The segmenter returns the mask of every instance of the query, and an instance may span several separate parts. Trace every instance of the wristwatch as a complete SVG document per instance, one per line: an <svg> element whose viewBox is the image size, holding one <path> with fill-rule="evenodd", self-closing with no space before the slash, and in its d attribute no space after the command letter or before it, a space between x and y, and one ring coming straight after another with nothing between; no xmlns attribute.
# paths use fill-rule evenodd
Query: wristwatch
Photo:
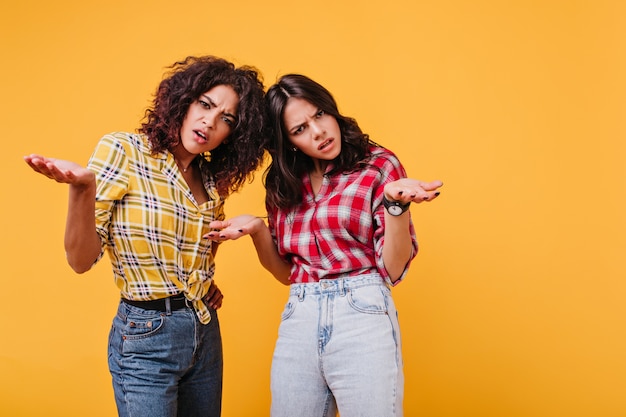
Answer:
<svg viewBox="0 0 626 417"><path fill-rule="evenodd" d="M397 201L389 201L383 194L383 204L388 213L393 216L400 216L409 209L411 202L404 203Z"/></svg>

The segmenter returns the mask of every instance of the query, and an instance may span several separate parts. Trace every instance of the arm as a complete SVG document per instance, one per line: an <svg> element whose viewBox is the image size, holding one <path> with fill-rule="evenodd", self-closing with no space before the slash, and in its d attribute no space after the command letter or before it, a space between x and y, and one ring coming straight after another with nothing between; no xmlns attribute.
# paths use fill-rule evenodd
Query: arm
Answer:
<svg viewBox="0 0 626 417"><path fill-rule="evenodd" d="M275 277L280 282L285 285L290 285L289 279L291 271L291 265L285 262L280 256L273 240L269 229L265 223L261 218L250 215L241 215L225 221L215 221L210 223L210 227L217 230L215 232L211 232L203 237L219 242L226 240L235 240L244 235L250 235L252 239L261 265Z"/></svg>
<svg viewBox="0 0 626 417"><path fill-rule="evenodd" d="M392 282L397 281L401 276L408 262L413 254L412 238L409 227L410 216L408 210L398 216L393 216L385 209L385 219L384 242L382 257L387 271ZM404 178L386 184L384 188L384 196L389 200L404 203L420 203L434 200L439 194L438 188L444 184L440 181L435 181L428 183L417 180Z"/></svg>
<svg viewBox="0 0 626 417"><path fill-rule="evenodd" d="M95 194L96 186L94 173L72 162L43 157L38 155L31 155L24 158L28 165L35 171L60 183L69 184L69 200L64 243L68 263L76 273L83 273L88 271L101 253L101 241L96 231L95 224Z"/></svg>

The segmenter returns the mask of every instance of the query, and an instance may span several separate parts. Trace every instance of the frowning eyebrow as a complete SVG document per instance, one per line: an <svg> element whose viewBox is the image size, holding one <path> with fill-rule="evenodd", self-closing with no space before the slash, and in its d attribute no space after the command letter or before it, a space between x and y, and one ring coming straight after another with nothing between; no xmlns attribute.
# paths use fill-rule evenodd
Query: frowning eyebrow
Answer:
<svg viewBox="0 0 626 417"><path fill-rule="evenodd" d="M300 121L296 123L291 127L286 130L292 134L294 130L296 130L301 127L306 125L308 123L308 119L314 119L317 114L322 110L318 108L314 111L312 115L306 116L304 121Z"/></svg>
<svg viewBox="0 0 626 417"><path fill-rule="evenodd" d="M205 99L210 105L212 107L216 107L216 103L214 102L212 98L205 94L202 94L201 97ZM227 112L223 112L224 116L231 118L235 120L237 119L237 116L233 114Z"/></svg>

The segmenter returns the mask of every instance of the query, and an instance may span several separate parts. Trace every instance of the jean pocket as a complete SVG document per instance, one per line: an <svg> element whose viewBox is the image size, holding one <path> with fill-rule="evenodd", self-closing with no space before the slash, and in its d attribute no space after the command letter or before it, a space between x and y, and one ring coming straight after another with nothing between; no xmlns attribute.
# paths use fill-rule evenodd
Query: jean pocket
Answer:
<svg viewBox="0 0 626 417"><path fill-rule="evenodd" d="M165 319L163 315L159 314L160 315L148 316L137 316L135 317L129 316L123 325L121 333L124 340L135 340L149 337L158 332L163 327Z"/></svg>
<svg viewBox="0 0 626 417"><path fill-rule="evenodd" d="M292 315L295 310L296 306L295 300L291 298L290 298L286 304L281 315L281 321L285 321L286 320Z"/></svg>
<svg viewBox="0 0 626 417"><path fill-rule="evenodd" d="M388 310L387 304L388 290L385 286L373 285L350 289L347 295L350 306L359 312L371 314L387 314Z"/></svg>

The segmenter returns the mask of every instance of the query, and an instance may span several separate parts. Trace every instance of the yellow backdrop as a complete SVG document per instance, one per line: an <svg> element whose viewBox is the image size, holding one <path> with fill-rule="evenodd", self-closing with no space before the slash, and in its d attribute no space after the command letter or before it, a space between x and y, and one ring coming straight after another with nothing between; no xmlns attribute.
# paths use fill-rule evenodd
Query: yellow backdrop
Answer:
<svg viewBox="0 0 626 417"><path fill-rule="evenodd" d="M0 315L0 416L115 416L115 409L106 362L107 335L118 300L107 259L83 276L75 275L65 263L62 245L68 189L31 172L21 157L32 152L86 162L98 138L113 130L135 130L167 65L189 54L213 54L260 68L268 85L286 72L302 72L330 87L344 113L356 117L373 139L397 152L411 177L445 181L440 200L411 208L422 248L405 282L394 289L403 332L406 375L406 415L430 417L602 417L626 415L625 267L626 235L626 154L624 113L626 109L626 3L621 1L551 0L405 0L381 2L322 0L301 2L286 0L215 2L195 0L57 0L27 0L0 5L1 58L0 105L5 151L0 170L3 183L0 223L3 237ZM224 244L218 256L217 280L226 297L220 313L225 349L224 417L268 416L270 363L279 317L288 292L259 267L249 239ZM227 203L228 214L262 213L263 189L258 178Z"/></svg>

